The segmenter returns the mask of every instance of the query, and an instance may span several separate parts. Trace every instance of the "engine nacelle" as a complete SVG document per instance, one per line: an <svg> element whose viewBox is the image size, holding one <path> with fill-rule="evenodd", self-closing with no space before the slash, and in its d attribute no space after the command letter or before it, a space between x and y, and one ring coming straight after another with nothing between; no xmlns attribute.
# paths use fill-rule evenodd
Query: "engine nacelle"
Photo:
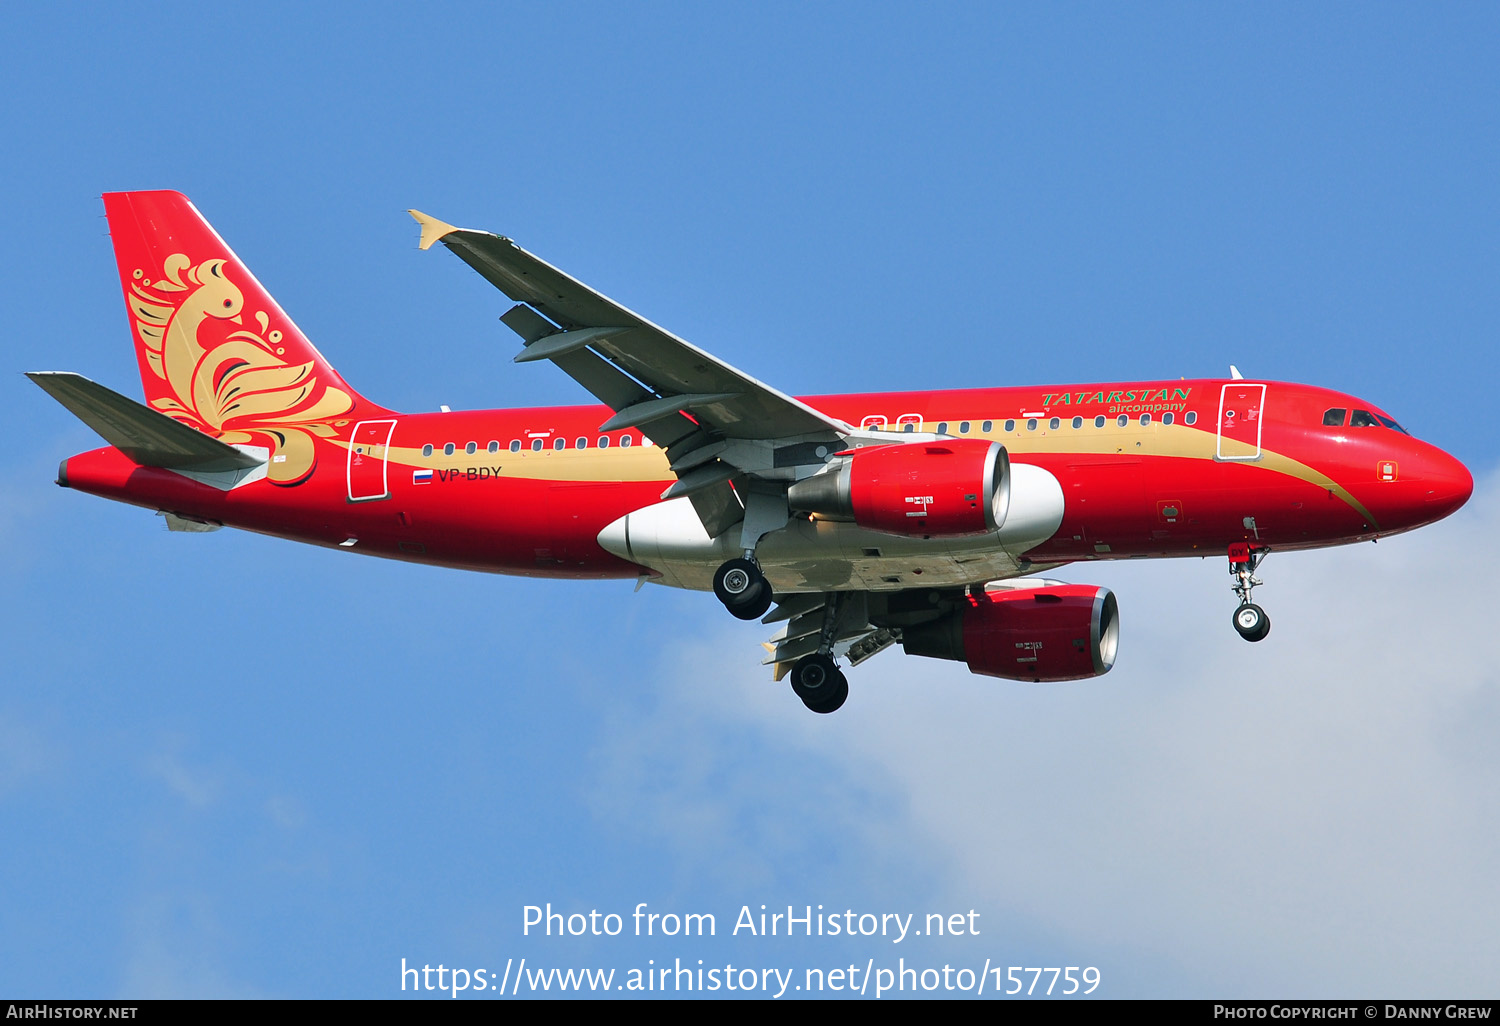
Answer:
<svg viewBox="0 0 1500 1026"><path fill-rule="evenodd" d="M849 520L868 530L908 536L954 537L995 533L1004 522L1009 501L1010 476L1008 454L1000 444L976 439L949 439L898 444L856 450L838 467L791 485L787 496L792 509Z"/></svg>
<svg viewBox="0 0 1500 1026"><path fill-rule="evenodd" d="M1115 660L1119 633L1117 602L1110 589L1099 586L1055 584L1041 587L1015 587L985 592L981 597L968 597L966 606L938 621L904 629L902 645L907 653L966 662L972 673L1009 679L1042 682L1090 678L1108 672Z"/></svg>

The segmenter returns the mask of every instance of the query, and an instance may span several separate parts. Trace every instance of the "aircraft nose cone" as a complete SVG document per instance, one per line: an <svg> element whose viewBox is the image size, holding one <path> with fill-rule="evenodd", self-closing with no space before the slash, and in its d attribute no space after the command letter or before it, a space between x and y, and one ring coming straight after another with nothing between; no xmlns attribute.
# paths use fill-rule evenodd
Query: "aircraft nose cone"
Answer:
<svg viewBox="0 0 1500 1026"><path fill-rule="evenodd" d="M1425 492L1424 503L1435 519L1448 516L1463 506L1473 493L1473 477L1463 463L1439 449L1432 455L1423 469L1422 478Z"/></svg>

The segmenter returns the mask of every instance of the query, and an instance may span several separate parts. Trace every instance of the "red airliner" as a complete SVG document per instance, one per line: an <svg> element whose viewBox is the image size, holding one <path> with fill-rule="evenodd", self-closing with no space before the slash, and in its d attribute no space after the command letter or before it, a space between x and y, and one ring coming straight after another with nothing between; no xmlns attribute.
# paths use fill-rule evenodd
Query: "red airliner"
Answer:
<svg viewBox="0 0 1500 1026"><path fill-rule="evenodd" d="M454 227L415 211L422 250L440 241L516 303L501 318L524 342L515 362L552 361L605 405L400 415L361 396L331 367L185 197L168 191L108 194L104 199L146 398L144 405L73 373L39 372L29 376L110 444L62 461L58 484L158 511L173 530L208 531L225 525L372 555L467 569L543 577L628 578L714 592L735 617L785 623L767 644L767 662L813 712L834 712L849 693L839 660L856 665L898 642L910 654L964 661L973 673L1032 682L1090 678L1112 668L1120 634L1116 599L1108 589L1034 576L1076 561L1226 554L1238 603L1232 623L1248 641L1266 638L1270 619L1250 598L1266 554L1376 539L1436 521L1459 509L1472 493L1472 476L1455 458L1411 436L1373 403L1325 388L1233 378L792 398L749 377L493 234Z"/></svg>

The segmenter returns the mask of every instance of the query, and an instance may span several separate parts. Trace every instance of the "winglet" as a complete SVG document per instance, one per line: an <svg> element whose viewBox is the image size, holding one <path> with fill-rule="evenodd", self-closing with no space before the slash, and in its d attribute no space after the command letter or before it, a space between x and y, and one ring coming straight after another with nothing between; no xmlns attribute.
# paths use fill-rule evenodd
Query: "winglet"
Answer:
<svg viewBox="0 0 1500 1026"><path fill-rule="evenodd" d="M432 217L414 209L409 209L408 213L417 221L421 228L421 233L419 243L419 249L425 251L445 236L459 229L452 225Z"/></svg>

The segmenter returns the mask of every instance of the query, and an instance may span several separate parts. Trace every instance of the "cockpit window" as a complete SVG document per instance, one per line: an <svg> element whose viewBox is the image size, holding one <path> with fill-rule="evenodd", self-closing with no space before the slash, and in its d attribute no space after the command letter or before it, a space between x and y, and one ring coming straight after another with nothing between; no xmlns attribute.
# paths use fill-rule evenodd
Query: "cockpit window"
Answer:
<svg viewBox="0 0 1500 1026"><path fill-rule="evenodd" d="M1365 410L1355 409L1349 418L1348 427L1373 427L1382 426L1406 434L1410 434L1394 420L1381 414ZM1324 426L1342 426L1346 409L1331 408L1324 413L1323 422Z"/></svg>

